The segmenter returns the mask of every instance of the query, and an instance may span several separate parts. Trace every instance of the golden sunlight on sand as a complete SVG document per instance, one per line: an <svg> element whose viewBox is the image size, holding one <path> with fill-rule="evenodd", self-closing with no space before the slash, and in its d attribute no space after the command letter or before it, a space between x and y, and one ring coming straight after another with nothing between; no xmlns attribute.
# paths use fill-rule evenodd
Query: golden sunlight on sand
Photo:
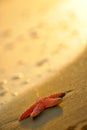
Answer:
<svg viewBox="0 0 87 130"><path fill-rule="evenodd" d="M53 74L61 69L65 66L73 62L84 50L87 45L87 41L86 43L87 37L87 9L86 4L87 6L87 1L85 0L49 0L50 1L44 0L35 0L31 1L27 0L13 0L11 1L0 1L0 82L2 91L1 95L8 95L12 98L13 95L17 95L16 96L27 88L31 88L31 86L36 84L45 80ZM25 88L25 84L27 84L26 86Z"/></svg>

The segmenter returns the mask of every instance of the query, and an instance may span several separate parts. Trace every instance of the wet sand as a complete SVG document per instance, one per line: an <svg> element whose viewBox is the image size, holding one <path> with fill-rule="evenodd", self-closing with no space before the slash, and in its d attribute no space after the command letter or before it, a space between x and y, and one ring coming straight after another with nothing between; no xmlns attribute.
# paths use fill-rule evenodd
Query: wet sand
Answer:
<svg viewBox="0 0 87 130"><path fill-rule="evenodd" d="M72 92L67 94L64 98L60 105L46 110L40 114L37 118L33 120L29 118L26 119L20 122L19 120L18 122L19 115L31 104L35 101L37 100L35 91L31 90L22 95L17 99L13 102L11 103L5 108L0 112L0 130L44 130L49 130L47 129L54 130L86 130L87 128L87 77L87 49L80 58L72 64L60 72L60 74L56 74L55 76L48 80L43 84L39 86L35 86L37 87L37 90L40 96L45 96L50 94L56 92L64 91L72 89L73 90Z"/></svg>

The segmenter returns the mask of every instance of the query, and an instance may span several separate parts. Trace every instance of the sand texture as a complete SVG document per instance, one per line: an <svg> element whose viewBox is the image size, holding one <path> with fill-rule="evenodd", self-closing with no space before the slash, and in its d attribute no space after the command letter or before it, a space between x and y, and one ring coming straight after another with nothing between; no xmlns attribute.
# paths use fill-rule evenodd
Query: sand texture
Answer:
<svg viewBox="0 0 87 130"><path fill-rule="evenodd" d="M57 92L64 91L68 90L73 89L73 91L65 96L62 102L59 106L52 108L48 109L43 112L34 120L30 119L32 118L27 118L27 119L20 122L18 120L19 115L31 104L35 101L36 101L36 95L35 91L29 91L27 92L10 104L0 112L0 130L44 130L49 130L47 129L54 130L86 130L87 128L87 50L78 60L71 65L65 68L60 74L56 74L53 78L48 80L48 81L43 84L39 86L36 86L39 94L41 96L45 96L52 93Z"/></svg>
<svg viewBox="0 0 87 130"><path fill-rule="evenodd" d="M0 109L9 102L13 101L16 97L20 96L23 92L33 88L36 84L39 84L43 82L60 70L69 64L71 64L84 50L87 45L87 20L86 13L85 13L87 9L86 6L87 2L84 0L48 0L50 1L44 0L31 0L33 1L25 0L5 0L1 0L0 3Z"/></svg>
<svg viewBox="0 0 87 130"><path fill-rule="evenodd" d="M31 0L33 1L25 0L0 0L0 130L87 130L87 12L87 0ZM46 110L39 115L35 120L28 118L20 122L18 120L20 114L41 96L42 97L52 94L56 92L65 91L69 90L73 90L66 95L60 105Z"/></svg>

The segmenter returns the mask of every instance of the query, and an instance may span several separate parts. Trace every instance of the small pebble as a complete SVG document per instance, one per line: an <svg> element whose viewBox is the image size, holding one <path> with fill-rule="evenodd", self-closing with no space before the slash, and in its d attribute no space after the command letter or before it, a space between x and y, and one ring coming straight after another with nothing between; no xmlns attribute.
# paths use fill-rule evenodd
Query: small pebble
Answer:
<svg viewBox="0 0 87 130"><path fill-rule="evenodd" d="M4 90L0 92L0 96L4 96L6 94L6 90L5 92Z"/></svg>
<svg viewBox="0 0 87 130"><path fill-rule="evenodd" d="M0 85L0 91L4 89L4 86L2 85Z"/></svg>
<svg viewBox="0 0 87 130"><path fill-rule="evenodd" d="M6 103L2 102L1 101L0 105L4 105Z"/></svg>
<svg viewBox="0 0 87 130"><path fill-rule="evenodd" d="M3 105L3 103L0 103L0 105Z"/></svg>
<svg viewBox="0 0 87 130"><path fill-rule="evenodd" d="M2 84L1 86L0 84L0 96L4 96L7 92L7 91Z"/></svg>
<svg viewBox="0 0 87 130"><path fill-rule="evenodd" d="M17 75L16 73L12 79L17 80L15 79L20 79L24 76L23 75L22 73L17 73Z"/></svg>
<svg viewBox="0 0 87 130"><path fill-rule="evenodd" d="M18 96L18 92L15 92L11 95L15 96Z"/></svg>
<svg viewBox="0 0 87 130"><path fill-rule="evenodd" d="M24 81L23 84L29 84L30 80L31 79L28 79Z"/></svg>
<svg viewBox="0 0 87 130"><path fill-rule="evenodd" d="M6 85L7 84L7 80L5 79L4 79L0 81L0 85Z"/></svg>
<svg viewBox="0 0 87 130"><path fill-rule="evenodd" d="M22 99L22 102L25 102L25 99Z"/></svg>
<svg viewBox="0 0 87 130"><path fill-rule="evenodd" d="M36 30L32 30L30 33L31 38L36 39L40 38L39 37L38 31Z"/></svg>

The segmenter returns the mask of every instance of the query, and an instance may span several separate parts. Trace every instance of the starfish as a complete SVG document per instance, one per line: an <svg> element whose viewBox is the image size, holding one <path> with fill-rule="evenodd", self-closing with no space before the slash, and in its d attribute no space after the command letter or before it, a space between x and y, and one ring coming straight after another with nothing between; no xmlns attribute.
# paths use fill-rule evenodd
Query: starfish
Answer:
<svg viewBox="0 0 87 130"><path fill-rule="evenodd" d="M35 103L30 106L29 107L29 108L22 113L19 118L20 121L30 116L31 117L33 117L31 118L35 117L45 109L51 107L52 107L60 103L62 99L65 95L67 93L63 92L59 92L61 93L57 93L44 97L43 99L43 97L38 99Z"/></svg>

